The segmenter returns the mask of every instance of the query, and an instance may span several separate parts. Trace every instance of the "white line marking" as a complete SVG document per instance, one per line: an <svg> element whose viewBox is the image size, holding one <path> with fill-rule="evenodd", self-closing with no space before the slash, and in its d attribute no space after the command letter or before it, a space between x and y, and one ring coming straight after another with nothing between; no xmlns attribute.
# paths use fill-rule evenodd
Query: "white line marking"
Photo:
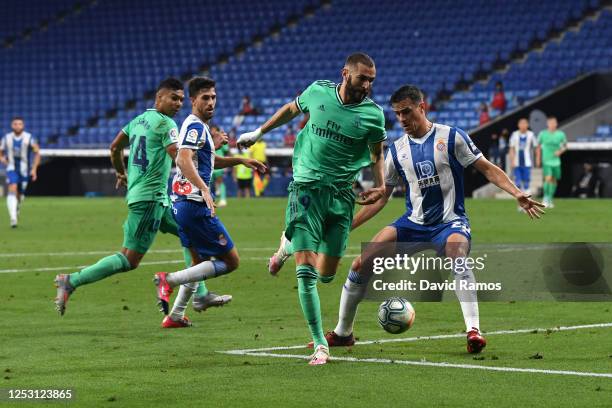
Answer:
<svg viewBox="0 0 612 408"><path fill-rule="evenodd" d="M371 363L396 364L449 368L478 369L492 371L533 373L590 377L612 378L612 373L585 372L565 370L555 370L477 365L438 362L386 359L343 357L330 357L332 361L360 362ZM297 346L286 346L251 349L220 351L216 352L231 355L242 355L258 357L309 359L311 355L276 354L268 351L298 349L304 349L304 345ZM496 331L485 333L489 335L514 334L521 334L535 332L555 332L595 328L607 328L612 326L612 322L570 326L562 326L554 328L544 329L540 328ZM393 339L386 339L356 342L357 345L378 344L396 342L406 342L464 337L465 333L452 334Z"/></svg>
<svg viewBox="0 0 612 408"><path fill-rule="evenodd" d="M612 327L612 322L608 323L602 323L582 325L551 328L535 328L529 329L503 330L488 332L483 332L483 334L489 335L512 334L521 334L530 333L535 331L542 332L555 332L595 328L603 328ZM455 334L451 334L402 338L394 338L366 341L357 341L355 345L383 344L386 343L409 342L428 340L433 340L465 337L466 333L459 333ZM231 350L223 353L234 354L241 354L255 352L261 352L287 350L305 348L305 344L293 346L283 346L253 349Z"/></svg>
<svg viewBox="0 0 612 408"><path fill-rule="evenodd" d="M331 361L361 362L370 363L397 364L434 367L451 368L474 369L493 371L510 372L535 373L559 375L579 376L586 377L597 377L612 378L612 373L606 373L586 372L562 370L551 370L543 369L523 368L477 365L449 363L443 362L439 363L424 361L399 360L367 358L341 357L330 357ZM278 354L261 352L248 352L241 355L260 357L287 358L302 359L306 360L311 357L307 355Z"/></svg>

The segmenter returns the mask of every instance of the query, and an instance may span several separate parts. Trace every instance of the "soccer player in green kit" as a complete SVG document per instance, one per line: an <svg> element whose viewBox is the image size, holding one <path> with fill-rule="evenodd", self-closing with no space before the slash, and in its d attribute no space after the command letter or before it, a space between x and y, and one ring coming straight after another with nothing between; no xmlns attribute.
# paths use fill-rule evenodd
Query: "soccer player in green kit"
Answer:
<svg viewBox="0 0 612 408"><path fill-rule="evenodd" d="M543 192L543 202L546 208L554 208L553 200L557 186L557 182L561 177L561 156L567 149L566 145L567 141L566 134L562 131L557 129L558 125L557 118L550 115L547 119L547 129L540 132L538 136L538 144L536 164L538 167L542 164L544 179Z"/></svg>
<svg viewBox="0 0 612 408"><path fill-rule="evenodd" d="M172 215L167 192L168 181L173 159L177 153L178 128L172 117L179 111L183 103L184 93L182 81L174 78L167 78L160 83L156 92L155 108L147 110L135 118L119 132L111 145L111 162L116 171L117 182L116 187L127 185L128 216L123 226L124 240L121 251L101 259L96 263L70 275L62 274L56 276L57 296L55 300L56 309L62 316L65 312L67 301L76 288L82 285L92 283L120 272L125 272L136 268L153 242L158 230L178 236L177 226ZM130 146L127 172L124 164L123 149ZM222 297L209 293L212 303ZM186 264L191 265L191 258L186 253Z"/></svg>
<svg viewBox="0 0 612 408"><path fill-rule="evenodd" d="M255 131L243 134L238 138L238 145L249 146L261 138L263 134L287 123L302 113L310 112L310 119L298 136L293 155L293 181L290 185L284 236L290 241L295 256L299 299L314 342L314 352L310 360L309 365L326 364L329 357L329 348L323 332L319 298L316 285L318 277L324 284L332 280L345 249L351 225L355 200L352 185L359 171L368 164L372 166L375 183L373 188L362 193L357 203L364 205L373 203L382 198L385 188L383 174L383 142L386 138L383 110L368 97L376 74L374 62L367 54L355 53L348 57L342 71L342 83L338 85L330 81L315 81L293 101L283 106L265 123Z"/></svg>
<svg viewBox="0 0 612 408"><path fill-rule="evenodd" d="M226 187L224 181L225 169L215 169L213 172L213 176L215 188L215 194L218 200L215 204L219 207L225 207L227 204ZM230 153L229 144L224 144L215 151L215 155L218 157L229 157ZM213 134L217 132L225 133L223 129L222 129L216 125L211 125L210 128Z"/></svg>

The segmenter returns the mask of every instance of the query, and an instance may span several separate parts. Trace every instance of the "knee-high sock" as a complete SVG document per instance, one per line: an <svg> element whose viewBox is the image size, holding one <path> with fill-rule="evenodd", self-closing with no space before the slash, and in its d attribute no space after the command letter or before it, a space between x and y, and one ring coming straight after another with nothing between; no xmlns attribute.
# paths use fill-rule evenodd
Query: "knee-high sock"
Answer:
<svg viewBox="0 0 612 408"><path fill-rule="evenodd" d="M318 274L315 268L310 265L300 265L296 268L298 284L298 293L300 302L304 316L308 324L314 343L315 348L319 345L328 345L323 333L320 306L320 301L317 289L317 280Z"/></svg>
<svg viewBox="0 0 612 408"><path fill-rule="evenodd" d="M192 258L191 253L188 249L183 247L183 254L186 268L188 268L192 266ZM207 286L206 285L204 281L201 281L197 286L197 288L195 292L198 296L205 296L208 292ZM176 300L175 303L176 305Z"/></svg>
<svg viewBox="0 0 612 408"><path fill-rule="evenodd" d="M11 221L17 220L17 215L18 201L17 197L15 193L8 193L7 198L7 207L9 215Z"/></svg>
<svg viewBox="0 0 612 408"><path fill-rule="evenodd" d="M169 317L173 320L178 321L182 319L185 313L185 310L192 295L196 290L199 282L193 282L180 285L179 291L175 300Z"/></svg>
<svg viewBox="0 0 612 408"><path fill-rule="evenodd" d="M358 306L366 293L367 285L367 278L363 277L353 270L350 270L346 281L343 287L340 302L338 323L334 331L338 336L347 336L353 333L353 325Z"/></svg>
<svg viewBox="0 0 612 408"><path fill-rule="evenodd" d="M78 272L73 273L69 275L69 281L71 286L75 288L82 285L92 283L120 272L130 271L131 267L130 264L126 257L121 253L117 253L101 259L95 264L87 267Z"/></svg>
<svg viewBox="0 0 612 408"><path fill-rule="evenodd" d="M543 197L544 201L549 201L550 199L550 191L551 183L545 181L543 185Z"/></svg>
<svg viewBox="0 0 612 408"><path fill-rule="evenodd" d="M166 279L170 286L175 287L179 285L192 282L196 282L212 278L226 274L230 272L225 262L218 260L212 261L205 261L186 269L168 274Z"/></svg>
<svg viewBox="0 0 612 408"><path fill-rule="evenodd" d="M467 332L473 328L479 329L479 311L477 299L477 291L465 288L462 288L461 284L475 284L475 278L471 268L466 268L464 262L459 261L461 266L457 266L457 260L461 260L465 261L465 258L455 258L456 263L453 270L454 278L456 285L455 291L460 303Z"/></svg>
<svg viewBox="0 0 612 408"><path fill-rule="evenodd" d="M554 183L550 183L550 201L552 201L555 195L557 187L557 183L556 182Z"/></svg>

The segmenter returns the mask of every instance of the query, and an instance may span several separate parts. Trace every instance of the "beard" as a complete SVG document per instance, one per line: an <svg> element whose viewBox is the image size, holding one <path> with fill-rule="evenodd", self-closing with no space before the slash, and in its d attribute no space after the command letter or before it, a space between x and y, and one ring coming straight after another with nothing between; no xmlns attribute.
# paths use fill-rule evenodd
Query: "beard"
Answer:
<svg viewBox="0 0 612 408"><path fill-rule="evenodd" d="M346 88L347 94L349 98L352 102L357 102L362 100L367 96L367 92L365 92L362 88L353 86L352 83L352 77L353 76L349 75L346 85Z"/></svg>

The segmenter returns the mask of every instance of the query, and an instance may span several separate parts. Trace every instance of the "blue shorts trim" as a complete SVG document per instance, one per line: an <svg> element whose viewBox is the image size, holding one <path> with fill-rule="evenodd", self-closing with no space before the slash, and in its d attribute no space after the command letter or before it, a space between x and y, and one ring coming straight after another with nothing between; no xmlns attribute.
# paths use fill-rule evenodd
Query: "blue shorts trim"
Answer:
<svg viewBox="0 0 612 408"><path fill-rule="evenodd" d="M443 254L445 246L449 236L456 233L460 234L466 237L471 247L471 229L467 218L459 218L449 222L432 225L425 225L417 224L408 219L408 216L405 214L388 226L395 228L397 233L397 242L412 243L430 243L439 254Z"/></svg>
<svg viewBox="0 0 612 408"><path fill-rule="evenodd" d="M178 225L178 233L182 246L188 248L194 248L202 258L208 258L225 254L234 248L234 244L230 236L225 227L218 217L211 217L210 209L203 203L187 200L182 201L178 201L173 204L173 211L174 217Z"/></svg>

